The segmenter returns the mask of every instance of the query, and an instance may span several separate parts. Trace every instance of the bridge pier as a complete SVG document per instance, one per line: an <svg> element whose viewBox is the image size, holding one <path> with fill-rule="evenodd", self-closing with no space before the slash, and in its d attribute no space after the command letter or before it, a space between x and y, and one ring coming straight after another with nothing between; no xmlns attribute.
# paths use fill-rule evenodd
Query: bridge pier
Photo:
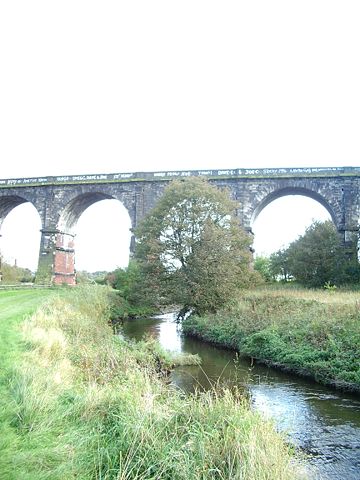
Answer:
<svg viewBox="0 0 360 480"><path fill-rule="evenodd" d="M55 253L54 256L53 283L58 285L61 284L76 285L75 257L74 242L75 235L62 232L57 233Z"/></svg>
<svg viewBox="0 0 360 480"><path fill-rule="evenodd" d="M74 240L74 235L69 233L61 232L57 228L51 229L49 228L41 230L41 237L39 259L38 264L38 268L35 281L38 284L61 284L76 285L75 259Z"/></svg>
<svg viewBox="0 0 360 480"><path fill-rule="evenodd" d="M56 237L58 230L54 228L47 228L41 230L40 250L39 253L38 267L35 280L35 284L52 284L53 278L53 274L54 254L56 242Z"/></svg>
<svg viewBox="0 0 360 480"><path fill-rule="evenodd" d="M342 245L349 259L354 256L357 257L359 237L359 228L354 227L346 229L340 228L338 230L341 240Z"/></svg>

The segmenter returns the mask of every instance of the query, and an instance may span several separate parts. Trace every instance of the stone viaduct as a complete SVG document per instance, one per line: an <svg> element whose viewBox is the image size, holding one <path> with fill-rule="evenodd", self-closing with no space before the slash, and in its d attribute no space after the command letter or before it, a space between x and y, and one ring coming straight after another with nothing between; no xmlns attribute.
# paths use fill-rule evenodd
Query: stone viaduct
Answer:
<svg viewBox="0 0 360 480"><path fill-rule="evenodd" d="M243 227L250 232L254 221L263 208L277 198L288 195L304 195L317 201L327 209L345 245L350 245L359 229L360 205L360 167L335 167L331 168L291 168L212 170L190 171L169 171L150 173L124 173L12 179L0 180L0 233L3 220L12 209L25 202L31 202L38 211L42 223L40 249L37 278L37 283L75 283L75 266L74 229L79 218L86 208L98 201L105 199L117 199L127 208L133 228L155 204L169 180L176 178L185 178L191 176L204 176L221 188L227 187L232 198L238 202L238 216Z"/></svg>

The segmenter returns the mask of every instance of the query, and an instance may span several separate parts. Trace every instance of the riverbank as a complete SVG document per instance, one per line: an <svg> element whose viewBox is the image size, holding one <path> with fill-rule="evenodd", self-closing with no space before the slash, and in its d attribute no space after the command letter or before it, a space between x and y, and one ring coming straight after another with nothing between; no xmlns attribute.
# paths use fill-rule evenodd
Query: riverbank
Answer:
<svg viewBox="0 0 360 480"><path fill-rule="evenodd" d="M246 292L229 308L212 315L200 317L193 316L186 319L183 323L184 333L218 345L237 350L242 354L283 369L314 379L318 382L344 390L360 392L360 309L357 293L305 290L298 289L274 290L264 288L256 291Z"/></svg>
<svg viewBox="0 0 360 480"><path fill-rule="evenodd" d="M227 390L215 391L187 396L166 384L162 375L163 356L160 349L152 342L129 343L114 335L106 320L109 313L108 290L97 286L61 292L61 297L54 296L22 325L23 341L16 335L22 318L11 319L11 309L4 320L13 325L14 337L8 341L8 352L18 343L18 354L6 364L7 375L2 387L7 389L7 408L2 410L2 425L7 425L1 436L0 475L4 480L17 479L147 479L197 479L234 478L254 480L305 478L298 473L290 449L275 431L272 425L250 409L247 400Z"/></svg>

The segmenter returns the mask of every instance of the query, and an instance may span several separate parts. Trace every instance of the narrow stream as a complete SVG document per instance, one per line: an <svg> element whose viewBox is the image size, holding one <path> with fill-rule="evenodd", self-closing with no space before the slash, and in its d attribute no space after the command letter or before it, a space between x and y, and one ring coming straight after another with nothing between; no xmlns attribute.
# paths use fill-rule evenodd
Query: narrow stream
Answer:
<svg viewBox="0 0 360 480"><path fill-rule="evenodd" d="M162 346L169 351L199 354L202 360L201 366L179 367L174 370L171 376L172 383L187 392L192 392L196 388L208 389L217 379L230 385L244 385L250 391L253 407L273 419L278 429L287 432L292 443L303 449L308 456L308 461L314 468L313 478L326 479L360 480L360 399L349 394L345 394L322 386L310 381L260 365L251 365L248 359L239 359L235 352L216 347L195 339L184 337L176 323L171 313L153 318L125 322L123 329L125 337L139 340L147 334L157 338Z"/></svg>

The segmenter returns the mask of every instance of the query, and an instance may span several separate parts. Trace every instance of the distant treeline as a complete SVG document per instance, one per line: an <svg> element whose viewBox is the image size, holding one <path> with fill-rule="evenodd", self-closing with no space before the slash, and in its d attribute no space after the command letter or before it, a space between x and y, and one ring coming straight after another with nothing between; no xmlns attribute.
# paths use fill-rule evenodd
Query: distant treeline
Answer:
<svg viewBox="0 0 360 480"><path fill-rule="evenodd" d="M16 265L11 265L7 262L0 256L0 284L13 284L22 283L33 282L34 278L34 274L32 273L30 269L26 268L19 267Z"/></svg>
<svg viewBox="0 0 360 480"><path fill-rule="evenodd" d="M286 248L281 249L267 257L256 257L255 262L255 268L263 277L267 281L291 281L295 280L305 287L316 288L320 287L331 288L346 284L357 284L360 280L360 267L357 255L357 238L354 238L350 246L344 246L334 225L331 221L321 222L316 221L307 228L306 232Z"/></svg>

